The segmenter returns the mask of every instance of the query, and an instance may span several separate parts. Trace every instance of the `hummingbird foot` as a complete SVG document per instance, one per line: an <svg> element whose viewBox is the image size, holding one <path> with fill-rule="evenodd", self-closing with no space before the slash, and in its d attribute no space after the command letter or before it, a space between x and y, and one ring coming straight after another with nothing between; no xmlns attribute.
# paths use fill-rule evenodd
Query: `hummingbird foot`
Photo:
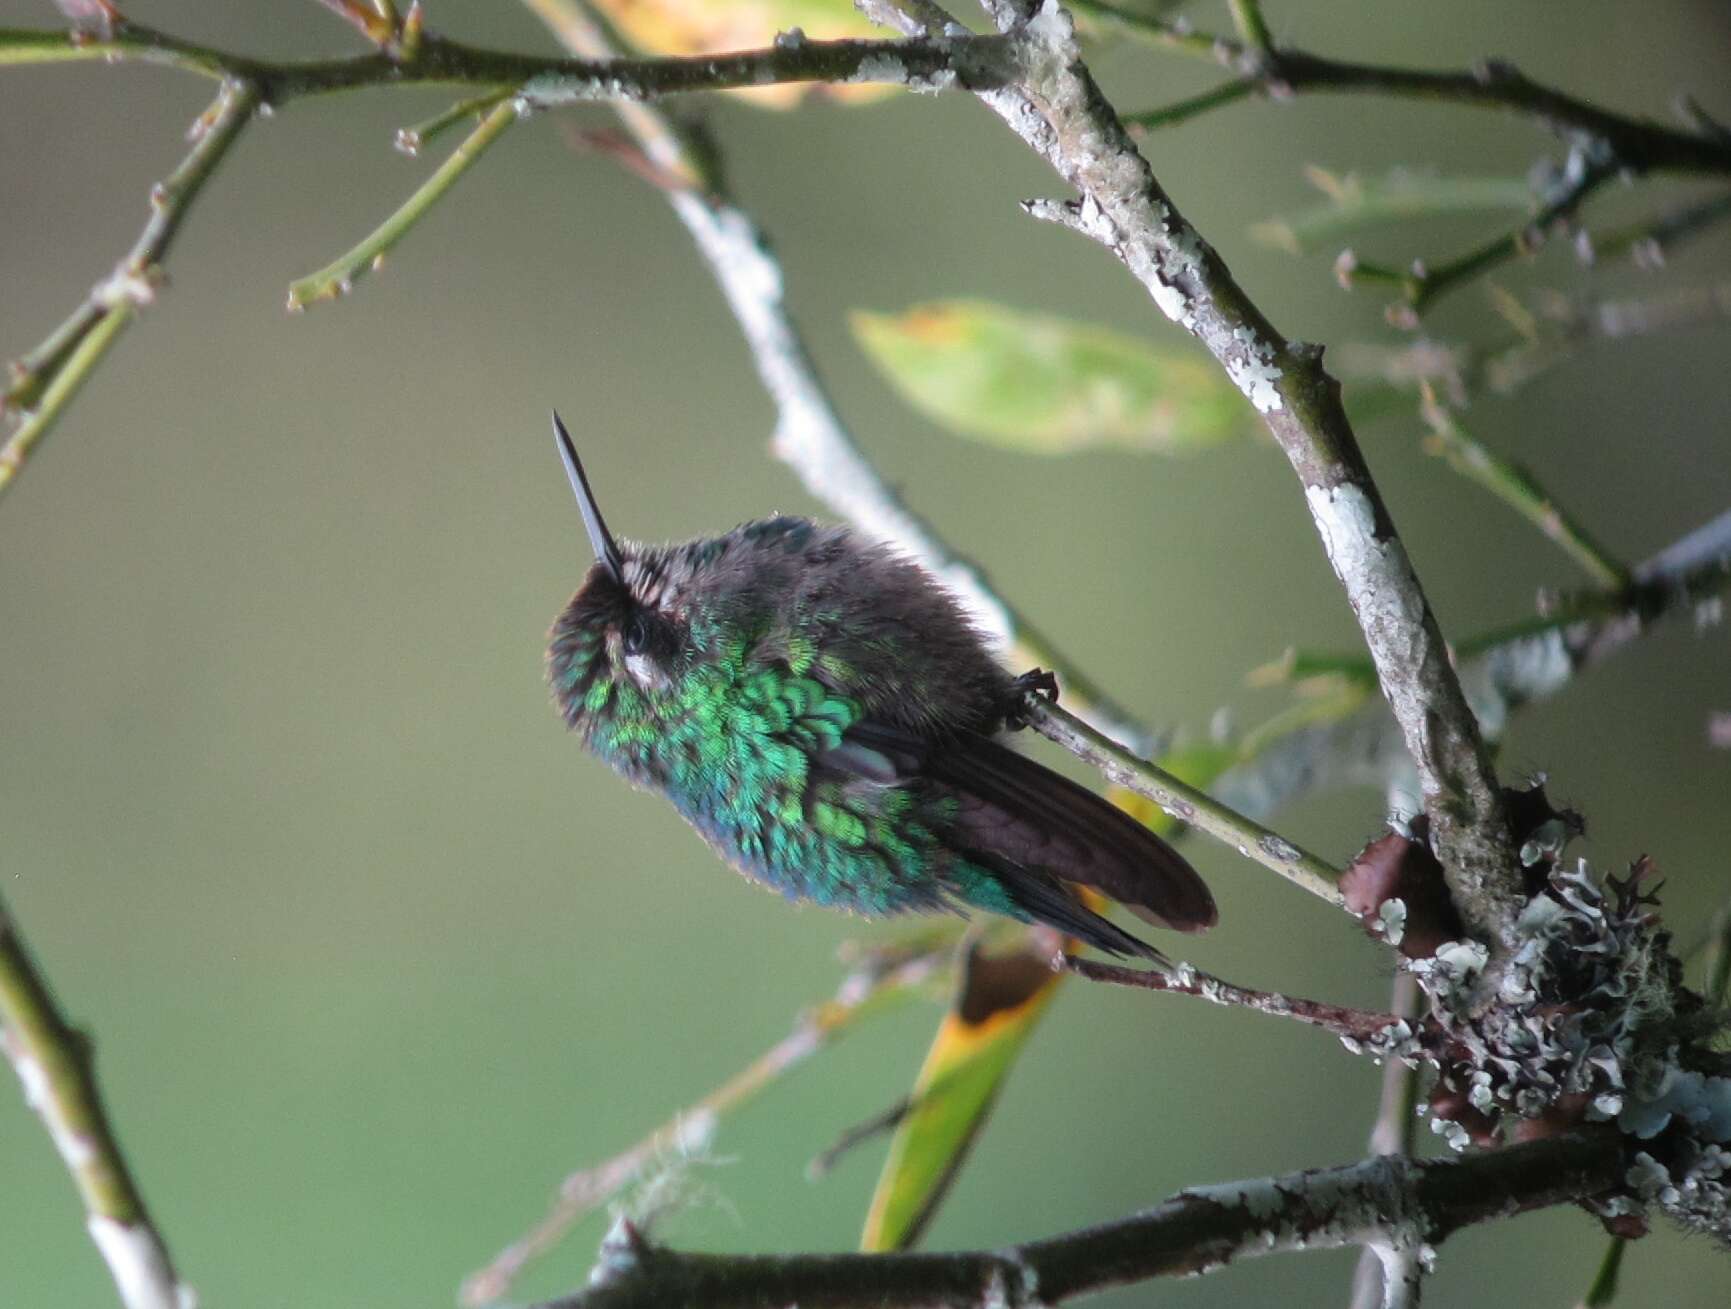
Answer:
<svg viewBox="0 0 1731 1309"><path fill-rule="evenodd" d="M1055 673L1036 667L1015 678L1012 683L1012 692L1004 714L1004 724L1007 731L1019 731L1029 725L1025 707L1028 697L1036 696L1050 704L1057 704L1059 697L1059 686Z"/></svg>

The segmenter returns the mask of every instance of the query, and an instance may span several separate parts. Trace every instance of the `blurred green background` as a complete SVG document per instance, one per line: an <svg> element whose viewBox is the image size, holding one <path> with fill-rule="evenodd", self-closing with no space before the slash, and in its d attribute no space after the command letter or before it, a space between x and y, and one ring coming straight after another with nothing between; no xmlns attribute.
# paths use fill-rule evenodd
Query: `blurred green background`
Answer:
<svg viewBox="0 0 1731 1309"><path fill-rule="evenodd" d="M785 1032L796 1009L833 988L839 942L893 930L787 906L728 875L661 802L628 792L563 734L541 684L542 633L587 563L582 532L544 430L554 404L577 431L614 528L647 538L712 531L770 510L814 507L765 447L772 416L727 311L662 199L606 159L573 156L548 116L515 130L351 299L286 317L284 287L366 233L431 167L392 152L391 134L449 101L406 91L298 103L248 133L198 206L171 261L172 288L123 341L0 507L0 869L5 893L71 1012L94 1030L119 1130L187 1275L210 1305L448 1305L460 1279L539 1215L561 1175L626 1146ZM907 411L852 345L846 312L975 295L1183 343L1118 265L1077 237L1024 219L1013 202L1059 186L980 105L956 95L772 116L729 102L710 113L738 192L778 240L795 307L845 413L888 476L1098 677L1148 718L1202 731L1220 705L1251 723L1284 703L1241 677L1288 646L1353 649L1356 631L1281 457L1258 439L1185 461L1102 453L1049 462L954 440ZM1377 1071L1316 1034L1249 1014L1072 984L1056 1001L929 1241L991 1245L1126 1213L1180 1186L1357 1158L1373 1113ZM1503 754L1510 772L1541 768L1591 822L1590 857L1612 869L1647 851L1665 871L1668 915L1686 940L1726 893L1731 757L1706 746L1706 713L1731 708L1725 628L1699 633L1679 620L1520 719ZM1300 166L1520 174L1553 143L1527 122L1442 107L1324 98L1236 105L1148 143L1155 171L1287 334L1332 343L1389 339L1376 292L1341 293L1323 255L1299 260L1250 242L1250 223L1312 202ZM135 237L149 185L172 168L207 85L160 69L63 66L0 71L0 355L34 346ZM1731 503L1725 326L1607 345L1471 416L1479 436L1529 463L1620 554L1638 559ZM1720 1L1430 6L1272 1L1277 35L1323 53L1448 66L1491 53L1617 108L1663 117L1678 90L1731 117L1731 12ZM850 1037L725 1127L697 1203L662 1229L677 1243L749 1251L853 1244L879 1157L869 1148L814 1186L806 1158L908 1086L937 1016L916 1007ZM1537 586L1578 583L1569 561L1418 449L1416 420L1368 427L1365 445L1447 630L1457 638L1529 612ZM1386 1000L1388 966L1340 917L1226 851L1193 846L1221 901L1222 927L1184 953L1233 980L1366 1005ZM65 1176L37 1123L10 1090L0 1097L0 1302L51 1308L113 1301ZM1603 1241L1585 1215L1565 1209L1463 1234L1445 1248L1431 1302L1567 1305L1589 1279ZM281 55L353 51L347 29L312 5L133 0L134 17L220 46ZM1100 1299L1101 1306L1344 1303L1352 1253L1269 1260ZM1626 1304L1721 1307L1731 1283L1724 1256L1663 1229L1629 1251ZM1662 274L1578 267L1560 247L1499 281L1627 294L1731 278L1724 231L1680 252ZM1147 52L1110 51L1095 66L1121 108L1147 108L1209 85L1212 69ZM1372 791L1310 798L1277 825L1338 860L1378 830L1384 800ZM436 0L430 23L485 44L551 51L543 30L516 4ZM1503 219L1438 221L1354 243L1394 262L1463 249ZM576 1285L601 1231L596 1219L519 1286L524 1300ZM1612 193L1591 211L1608 222L1699 190L1668 181ZM1435 332L1487 336L1496 325L1476 288L1440 307ZM51 5L6 0L0 25L52 24Z"/></svg>

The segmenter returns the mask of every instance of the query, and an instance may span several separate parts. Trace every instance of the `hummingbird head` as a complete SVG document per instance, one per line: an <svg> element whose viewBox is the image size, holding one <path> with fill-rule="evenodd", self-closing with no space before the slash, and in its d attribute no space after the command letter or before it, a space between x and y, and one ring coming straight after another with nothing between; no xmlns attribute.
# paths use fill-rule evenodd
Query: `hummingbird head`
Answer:
<svg viewBox="0 0 1731 1309"><path fill-rule="evenodd" d="M581 731L592 744L604 747L622 732L596 733L610 725L641 742L641 735L628 729L655 720L657 706L687 660L690 627L686 590L676 584L668 548L617 540L608 530L572 440L556 413L552 417L557 447L578 503L595 560L575 594L553 624L547 658L548 679L566 724Z"/></svg>

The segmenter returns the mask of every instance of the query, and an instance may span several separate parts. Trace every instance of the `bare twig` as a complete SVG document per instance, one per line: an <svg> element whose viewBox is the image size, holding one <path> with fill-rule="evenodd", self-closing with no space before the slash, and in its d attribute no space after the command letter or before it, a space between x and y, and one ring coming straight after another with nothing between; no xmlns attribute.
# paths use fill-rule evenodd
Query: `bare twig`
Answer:
<svg viewBox="0 0 1731 1309"><path fill-rule="evenodd" d="M1337 907L1344 907L1344 900L1336 884L1338 871L1321 859L1152 764L1129 753L1073 715L1033 695L1024 708L1029 727L1098 769L1106 778L1154 801L1171 816L1195 827Z"/></svg>
<svg viewBox="0 0 1731 1309"><path fill-rule="evenodd" d="M1170 973L1125 967L1066 955L1058 960L1063 970L1092 981L1206 999L1219 1005L1244 1008L1320 1028L1354 1043L1383 1043L1410 1035L1410 1027L1401 1015L1351 1008L1279 993L1241 987L1182 963Z"/></svg>
<svg viewBox="0 0 1731 1309"><path fill-rule="evenodd" d="M465 1281L459 1298L466 1305L484 1305L502 1298L526 1265L555 1246L583 1217L638 1180L665 1156L698 1154L709 1145L722 1118L747 1103L794 1068L810 1058L862 1020L940 984L953 965L953 938L939 939L889 967L868 966L849 975L833 999L800 1015L792 1032L727 1081L624 1152L600 1164L569 1175L561 1184L553 1205L540 1222Z"/></svg>
<svg viewBox="0 0 1731 1309"><path fill-rule="evenodd" d="M1383 269L1374 270L1380 280L1394 280L1401 288L1405 301L1389 315L1396 326L1416 327L1420 314L1444 294L1517 256L1535 252L1555 230L1568 224L1587 199L1622 170L1624 164L1598 140L1571 150L1563 175L1535 215L1521 225L1451 260L1433 266L1420 260L1407 274L1395 274ZM1351 267L1351 275L1361 277L1373 272L1372 266L1355 262Z"/></svg>
<svg viewBox="0 0 1731 1309"><path fill-rule="evenodd" d="M1614 1236L1608 1243L1592 1282L1578 1303L1577 1309L1603 1309L1615 1301L1622 1261L1627 1243L1626 1239Z"/></svg>
<svg viewBox="0 0 1731 1309"><path fill-rule="evenodd" d="M716 1309L872 1309L1027 1309L1057 1305L1105 1289L1159 1277L1210 1272L1234 1260L1287 1250L1335 1248L1375 1239L1390 1245L1433 1246L1466 1225L1600 1193L1621 1181L1622 1160L1614 1133L1597 1132L1560 1136L1458 1159L1419 1162L1399 1157L1373 1158L1351 1165L1182 1191L1156 1207L1123 1219L990 1252L768 1255L687 1254L652 1245L633 1227L622 1223L606 1241L588 1287L543 1309L659 1309L678 1303Z"/></svg>
<svg viewBox="0 0 1731 1309"><path fill-rule="evenodd" d="M386 221L357 245L324 268L290 284L287 305L290 311L302 311L310 304L345 296L359 279L381 267L388 252L520 116L516 101L503 98L488 111L474 130L433 173Z"/></svg>
<svg viewBox="0 0 1731 1309"><path fill-rule="evenodd" d="M1629 571L1595 540L1586 528L1541 487L1534 476L1524 467L1493 452L1462 426L1456 414L1439 401L1433 389L1427 384L1421 387L1421 412L1432 433L1430 448L1445 457L1449 465L1512 507L1573 558L1597 584L1619 594L1630 582Z"/></svg>
<svg viewBox="0 0 1731 1309"><path fill-rule="evenodd" d="M152 302L164 279L162 265L192 201L250 119L259 102L256 90L245 82L225 81L213 103L193 125L194 147L170 176L150 190L150 216L139 238L109 276L97 284L77 310L38 347L12 365L5 392L0 393L0 416L10 409L23 410L24 419L0 448L0 494L12 484L36 445L47 434L84 381L141 307Z"/></svg>
<svg viewBox="0 0 1731 1309"><path fill-rule="evenodd" d="M1075 9L1118 32L1163 49L1258 73L1264 94L1284 100L1306 93L1363 94L1433 101L1502 111L1530 118L1570 143L1589 137L1605 141L1624 166L1637 173L1661 171L1708 174L1731 174L1731 138L1697 123L1692 130L1681 130L1647 119L1618 114L1529 79L1505 61L1485 60L1469 69L1442 71L1402 68L1331 59L1284 46L1267 45L1252 51L1245 43L1195 29L1184 20L1151 16L1100 0L1076 0Z"/></svg>
<svg viewBox="0 0 1731 1309"><path fill-rule="evenodd" d="M1274 50L1273 38L1261 9L1260 0L1228 0L1228 8L1235 28L1253 66L1271 57Z"/></svg>
<svg viewBox="0 0 1731 1309"><path fill-rule="evenodd" d="M1125 126L1137 134L1175 126L1220 107L1249 97L1261 88L1260 80L1252 77L1242 77L1223 82L1212 88L1156 109L1143 111L1123 119Z"/></svg>
<svg viewBox="0 0 1731 1309"><path fill-rule="evenodd" d="M91 1041L64 1018L6 907L0 903L0 1049L17 1073L27 1101L41 1118L83 1200L90 1235L107 1264L125 1309L187 1309L193 1302L192 1291L179 1280L164 1241L125 1162L118 1139L108 1119L94 1071Z"/></svg>

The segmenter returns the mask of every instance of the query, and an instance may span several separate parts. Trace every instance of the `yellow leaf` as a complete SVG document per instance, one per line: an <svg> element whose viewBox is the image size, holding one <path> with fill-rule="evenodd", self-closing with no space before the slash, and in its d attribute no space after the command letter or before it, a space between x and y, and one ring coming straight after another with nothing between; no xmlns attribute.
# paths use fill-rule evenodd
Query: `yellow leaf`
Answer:
<svg viewBox="0 0 1731 1309"><path fill-rule="evenodd" d="M1022 947L1010 953L987 955L977 945L968 951L952 1008L944 1018L915 1083L908 1110L898 1126L862 1232L861 1249L868 1251L904 1250L916 1242L954 1178L968 1150L990 1112L1001 1084L1062 979L1049 965L1058 937L1047 929L1035 929Z"/></svg>
<svg viewBox="0 0 1731 1309"><path fill-rule="evenodd" d="M812 39L881 38L891 35L863 18L849 0L596 0L596 4L633 44L647 53L670 55L702 55L767 47L779 33L799 29ZM744 89L727 93L762 108L788 109L811 94L846 104L879 99L896 88L885 86L849 86L809 83Z"/></svg>

